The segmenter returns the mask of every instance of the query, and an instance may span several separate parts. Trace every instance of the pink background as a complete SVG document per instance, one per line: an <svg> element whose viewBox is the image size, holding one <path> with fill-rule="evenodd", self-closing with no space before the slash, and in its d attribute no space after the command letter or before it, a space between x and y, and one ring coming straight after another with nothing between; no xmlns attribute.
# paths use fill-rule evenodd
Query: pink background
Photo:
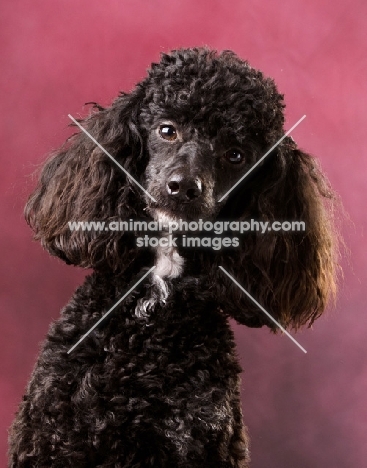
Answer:
<svg viewBox="0 0 367 468"><path fill-rule="evenodd" d="M308 118L292 133L300 146L318 156L324 169L341 197L350 220L343 223L343 232L351 252L343 261L345 276L336 307L321 318L312 329L301 332L296 337L309 352L306 356L286 337L270 335L266 329L257 330L235 327L239 353L244 369L242 398L245 421L251 433L253 468L362 468L367 466L367 434L366 303L367 256L364 233L367 223L365 204L366 159L367 3L363 0L308 0L275 2L270 0L73 0L13 0L0 5L1 83L1 234L0 419L0 467L5 466L6 432L20 399L50 321L55 318L83 277L83 272L50 258L31 238L31 232L21 217L24 202L34 183L31 175L50 150L60 145L69 133L67 113L77 116L86 112L84 102L93 101L108 105L120 90L128 90L145 75L145 69L164 51L182 46L206 45L219 49L231 49L275 79L287 102L287 129L305 113Z"/></svg>

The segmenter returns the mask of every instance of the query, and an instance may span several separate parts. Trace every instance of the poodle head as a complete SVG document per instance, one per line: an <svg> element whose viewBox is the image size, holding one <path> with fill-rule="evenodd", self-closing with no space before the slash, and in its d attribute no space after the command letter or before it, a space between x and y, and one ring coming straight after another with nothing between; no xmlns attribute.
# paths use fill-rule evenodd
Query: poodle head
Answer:
<svg viewBox="0 0 367 468"><path fill-rule="evenodd" d="M70 230L68 222L73 221L167 220L245 221L251 219L264 222L281 221L304 221L306 228L304 232L250 232L240 237L237 248L216 250L196 248L179 252L185 259L187 271L205 272L205 288L223 311L240 322L253 326L273 325L245 295L217 267L222 266L286 327L295 327L312 322L324 309L335 288L336 256L336 241L331 214L334 195L314 159L297 147L293 140L286 138L261 162L262 157L284 134L284 102L273 81L228 50L220 53L203 48L177 50L162 56L160 62L152 64L147 76L130 94L122 93L109 108L95 107L95 111L82 122L83 127L99 142L99 147L83 132L76 133L44 166L40 180L26 207L26 218L45 248L68 263L98 269L108 268L118 272L149 266L156 252L137 248L136 233L125 230L109 231ZM161 258L181 258L175 249L160 253ZM233 185L256 164L256 168L231 192ZM113 156L113 162L104 152Z"/></svg>
<svg viewBox="0 0 367 468"><path fill-rule="evenodd" d="M145 131L149 156L149 162L146 173L148 191L157 199L155 203L149 203L152 212L157 209L169 216L187 219L214 218L222 207L217 201L260 157L269 147L282 136L283 118L283 101L272 80L263 77L262 73L250 67L248 63L239 59L233 52L227 51L220 54L205 49L176 50L169 55L163 55L160 63L153 65L146 80L142 84L146 91L139 118L141 128Z"/></svg>

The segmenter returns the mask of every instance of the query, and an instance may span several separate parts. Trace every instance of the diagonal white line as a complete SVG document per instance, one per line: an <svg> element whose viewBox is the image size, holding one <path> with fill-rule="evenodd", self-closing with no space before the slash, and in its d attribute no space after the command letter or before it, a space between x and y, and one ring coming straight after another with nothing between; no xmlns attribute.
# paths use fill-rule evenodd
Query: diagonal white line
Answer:
<svg viewBox="0 0 367 468"><path fill-rule="evenodd" d="M218 203L223 201L223 199L249 175L274 149L303 121L305 119L306 115L305 115L300 119L269 149L251 168L232 186L218 201Z"/></svg>
<svg viewBox="0 0 367 468"><path fill-rule="evenodd" d="M157 202L157 200L148 192L142 186L134 177L130 175L128 171L121 165L116 160L109 152L102 147L102 146L96 139L69 114L68 115L68 116L86 135L105 153L132 181L148 196L155 202Z"/></svg>
<svg viewBox="0 0 367 468"><path fill-rule="evenodd" d="M261 304L256 301L239 283L221 266L218 267L242 290L240 291L244 292L261 310L261 311L265 313L269 319L270 319L296 344L304 353L308 352L286 331L282 325L273 318L261 305Z"/></svg>
<svg viewBox="0 0 367 468"><path fill-rule="evenodd" d="M88 332L83 335L78 342L71 347L67 353L68 354L69 354L88 336L106 317L125 299L136 287L139 284L157 267L154 266L138 280L133 287L129 289L129 291L124 294L122 298L121 298L102 316L88 331Z"/></svg>

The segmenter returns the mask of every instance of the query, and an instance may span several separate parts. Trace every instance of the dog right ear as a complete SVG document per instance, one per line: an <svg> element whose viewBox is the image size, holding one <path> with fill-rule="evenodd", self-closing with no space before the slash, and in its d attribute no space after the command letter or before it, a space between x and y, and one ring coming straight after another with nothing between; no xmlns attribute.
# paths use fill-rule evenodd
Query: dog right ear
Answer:
<svg viewBox="0 0 367 468"><path fill-rule="evenodd" d="M107 223L116 220L126 220L143 217L144 195L134 183L83 131L74 135L45 163L37 186L27 203L25 209L25 218L34 231L36 240L40 240L44 248L67 263L89 268L107 266L115 270L125 262L127 256L134 259L135 242L132 235L122 232L104 230L97 232L93 230L70 230L69 222L85 222L98 221ZM109 109L95 106L96 110L80 124L136 179L142 184L146 165L143 138L139 130L138 119L142 89L138 88L130 94L121 94Z"/></svg>

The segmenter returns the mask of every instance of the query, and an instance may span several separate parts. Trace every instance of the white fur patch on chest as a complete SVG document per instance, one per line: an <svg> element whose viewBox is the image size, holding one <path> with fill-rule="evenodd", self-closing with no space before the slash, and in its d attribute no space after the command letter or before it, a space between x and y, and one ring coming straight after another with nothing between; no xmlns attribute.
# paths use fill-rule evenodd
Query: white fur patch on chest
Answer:
<svg viewBox="0 0 367 468"><path fill-rule="evenodd" d="M184 263L184 259L178 253L176 248L168 243L167 247L159 245L156 250L156 264L155 275L156 275L163 279L164 278L171 279L180 276L183 270ZM155 219L163 225L168 225L177 220L160 210L156 210L154 214ZM162 232L162 237L168 236L168 232Z"/></svg>
<svg viewBox="0 0 367 468"><path fill-rule="evenodd" d="M156 254L157 254L155 274L163 279L164 278L170 279L178 277L182 272L184 263L184 259L180 256L175 248L170 246L168 247L161 247L159 246L156 250Z"/></svg>
<svg viewBox="0 0 367 468"><path fill-rule="evenodd" d="M168 242L166 246L159 245L155 250L156 252L156 258L154 274L153 276L154 282L158 289L158 294L148 298L140 299L135 310L135 315L141 318L145 318L149 317L150 311L153 310L157 302L165 303L169 295L168 280L175 278L181 275L184 265L184 260L177 251L177 249ZM159 210L157 210L154 216L156 220L168 225L169 222L174 222L173 218L169 217ZM161 237L168 237L169 235L168 230L161 233Z"/></svg>

